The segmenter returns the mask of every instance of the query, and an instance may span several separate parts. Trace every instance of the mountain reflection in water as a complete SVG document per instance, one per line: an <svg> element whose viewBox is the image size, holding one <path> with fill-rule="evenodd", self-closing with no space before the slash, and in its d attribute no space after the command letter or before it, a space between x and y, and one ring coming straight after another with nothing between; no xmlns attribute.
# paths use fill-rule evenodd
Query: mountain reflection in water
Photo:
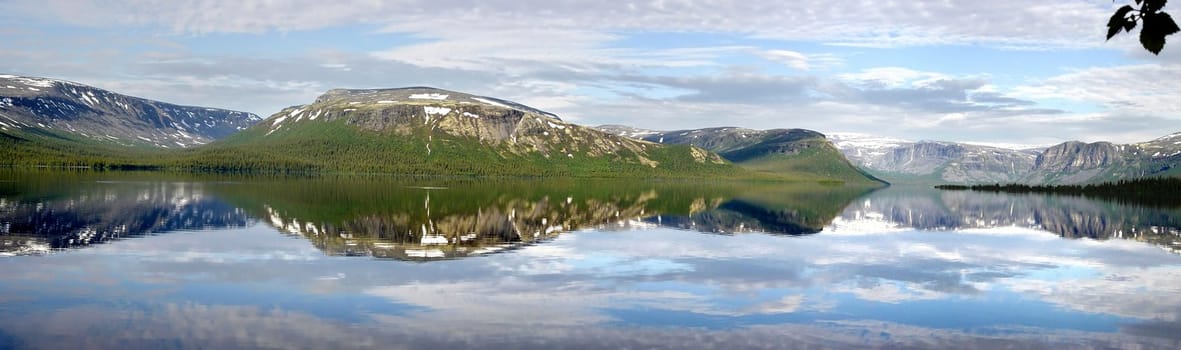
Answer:
<svg viewBox="0 0 1181 350"><path fill-rule="evenodd" d="M0 348L228 349L241 348L765 348L1177 348L1181 341L1181 257L1176 254L1176 210L1112 204L1075 197L991 194L897 187L879 190L800 184L577 180L516 181L487 179L349 178L288 179L137 173L0 173L0 242L6 242L0 270Z"/></svg>
<svg viewBox="0 0 1181 350"><path fill-rule="evenodd" d="M665 227L719 234L755 232L794 235L831 231L912 229L934 231L1015 226L1042 230L1068 238L1129 239L1155 244L1175 253L1181 252L1180 210L1143 207L1067 196L1021 195L894 187L880 190L811 184L761 184L589 181L504 181L347 178L291 179L254 178L169 180L150 177L125 179L119 174L23 175L0 185L0 253L11 255L47 253L55 249L83 247L125 237L185 230L243 227L260 221L290 235L302 237L326 254L425 261L487 254L545 241L563 233L585 229L610 230Z"/></svg>
<svg viewBox="0 0 1181 350"><path fill-rule="evenodd" d="M1164 208L1117 203L1080 197L1032 194L1011 194L963 191L943 191L927 188L895 187L878 191L855 201L833 222L833 230L869 230L912 229L930 231L947 231L1004 227L1018 227L1045 231L1064 238L1115 239L1127 239L1154 244L1174 253L1181 253L1181 208Z"/></svg>
<svg viewBox="0 0 1181 350"><path fill-rule="evenodd" d="M759 232L795 235L819 232L847 203L871 189L814 185L766 185L695 183L631 183L616 181L500 181L446 180L426 186L414 180L366 179L238 179L234 181L104 180L118 174L84 174L72 176L0 183L0 232L7 254L45 253L53 249L82 247L119 238L181 230L240 227L259 221L288 234L304 237L328 255L363 256L409 260L434 260L485 254L543 241L563 233L584 229L613 229L667 226L716 233Z"/></svg>

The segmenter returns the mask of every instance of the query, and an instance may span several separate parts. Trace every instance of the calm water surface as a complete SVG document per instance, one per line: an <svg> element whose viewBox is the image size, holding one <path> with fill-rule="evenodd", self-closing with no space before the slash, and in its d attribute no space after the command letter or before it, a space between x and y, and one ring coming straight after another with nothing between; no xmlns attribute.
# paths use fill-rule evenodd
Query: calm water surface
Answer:
<svg viewBox="0 0 1181 350"><path fill-rule="evenodd" d="M304 179L200 178L148 173L68 173L0 171L0 348L221 349L248 348L858 348L1181 348L1181 209L1141 207L1072 197L941 192L920 188L865 189L814 185L648 182L353 178Z"/></svg>

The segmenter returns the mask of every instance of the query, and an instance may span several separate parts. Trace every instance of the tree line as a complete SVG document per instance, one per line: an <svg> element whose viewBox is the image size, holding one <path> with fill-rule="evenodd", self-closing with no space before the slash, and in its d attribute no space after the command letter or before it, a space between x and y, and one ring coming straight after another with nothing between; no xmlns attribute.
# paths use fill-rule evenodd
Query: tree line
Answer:
<svg viewBox="0 0 1181 350"><path fill-rule="evenodd" d="M983 192L1025 194L1052 194L1078 196L1108 200L1125 204L1144 205L1159 207L1181 207L1181 178L1167 177L1154 177L1080 185L1043 185L1009 184L951 185L939 185L934 187L944 190L967 190Z"/></svg>

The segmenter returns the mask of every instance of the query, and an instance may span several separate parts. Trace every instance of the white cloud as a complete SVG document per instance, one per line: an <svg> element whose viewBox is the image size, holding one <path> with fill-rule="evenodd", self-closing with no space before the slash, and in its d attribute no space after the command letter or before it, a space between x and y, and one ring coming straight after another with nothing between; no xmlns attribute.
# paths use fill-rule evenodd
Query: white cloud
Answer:
<svg viewBox="0 0 1181 350"><path fill-rule="evenodd" d="M805 71L810 69L809 58L805 55L798 52L786 50L770 50L763 52L763 57L764 57L770 60L780 62L796 69Z"/></svg>
<svg viewBox="0 0 1181 350"><path fill-rule="evenodd" d="M1181 116L1181 103L1177 102L1181 94L1181 87L1174 82L1181 81L1181 65L1140 64L1123 66L1088 68L1053 77L1034 84L1013 88L1015 94L1042 99L1053 99L1104 105L1111 113L1118 114L1168 116Z"/></svg>
<svg viewBox="0 0 1181 350"><path fill-rule="evenodd" d="M425 0L382 1L350 0L330 4L301 0L283 2L163 1L16 0L6 4L7 18L96 28L100 39L58 34L52 41L27 33L11 35L0 48L0 59L9 71L78 80L121 92L174 102L239 109L265 115L292 104L306 103L329 88L367 88L427 85L510 99L561 114L564 118L588 124L617 123L663 129L733 125L757 128L800 127L823 131L859 131L906 138L1009 143L1055 143L1071 139L1135 142L1161 135L1148 121L1172 123L1181 110L1175 103L1181 92L1166 82L1178 79L1176 66L1145 65L1087 69L1015 88L993 82L992 73L954 74L935 71L918 60L911 66L876 66L871 58L825 52L832 45L883 47L956 45L997 49L1108 48L1133 52L1129 58L1168 62L1177 56L1145 57L1132 38L1102 42L1103 26L1114 4L1084 0L1032 4L1026 1L913 1L823 5L812 2L754 1L639 1L623 4L608 2ZM287 33L327 29L343 41L367 44L364 49L348 49L325 41L279 53L206 52L177 43L196 37L213 42L234 39L225 33L254 33L281 41ZM81 53L44 44L61 40L93 49ZM707 37L701 41L662 41L662 32L678 37ZM1047 100L1102 106L1098 112ZM855 60L858 71L827 75ZM1142 76L1161 77L1146 85L1135 83ZM1012 122L1029 127L1011 131ZM373 43L393 37L388 45Z"/></svg>
<svg viewBox="0 0 1181 350"><path fill-rule="evenodd" d="M760 37L812 41L865 46L883 46L978 43L1024 47L1096 46L1102 43L1092 39L1103 36L1102 24L1113 8L1111 4L1082 0L1064 1L1042 4L1013 0L980 2L942 1L867 2L825 5L811 2L756 1L736 2L720 0L681 1L636 1L623 5L609 2L558 2L538 0L502 1L438 0L371 1L363 0L342 1L331 4L306 0L274 2L216 1L161 2L148 0L103 1L54 0L49 2L17 2L13 8L22 12L90 26L124 25L164 27L179 33L251 32L307 30L345 24L366 23L392 24L397 27L416 22L426 22L458 28L492 24L503 27L536 28L559 32L573 30L607 31L628 30L663 31L700 31L746 33Z"/></svg>
<svg viewBox="0 0 1181 350"><path fill-rule="evenodd" d="M919 71L907 68L899 67L877 67L867 69L854 73L838 74L837 78L853 85L868 87L893 88L921 87L930 85L933 82L950 79L952 77L940 73Z"/></svg>

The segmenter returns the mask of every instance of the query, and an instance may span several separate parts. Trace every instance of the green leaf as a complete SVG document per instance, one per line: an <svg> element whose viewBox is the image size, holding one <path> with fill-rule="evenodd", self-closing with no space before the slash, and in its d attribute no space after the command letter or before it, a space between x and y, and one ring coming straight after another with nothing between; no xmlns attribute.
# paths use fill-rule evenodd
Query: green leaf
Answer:
<svg viewBox="0 0 1181 350"><path fill-rule="evenodd" d="M1125 32L1129 32L1136 27L1137 23L1136 21L1132 20L1128 20L1125 24L1124 26Z"/></svg>

